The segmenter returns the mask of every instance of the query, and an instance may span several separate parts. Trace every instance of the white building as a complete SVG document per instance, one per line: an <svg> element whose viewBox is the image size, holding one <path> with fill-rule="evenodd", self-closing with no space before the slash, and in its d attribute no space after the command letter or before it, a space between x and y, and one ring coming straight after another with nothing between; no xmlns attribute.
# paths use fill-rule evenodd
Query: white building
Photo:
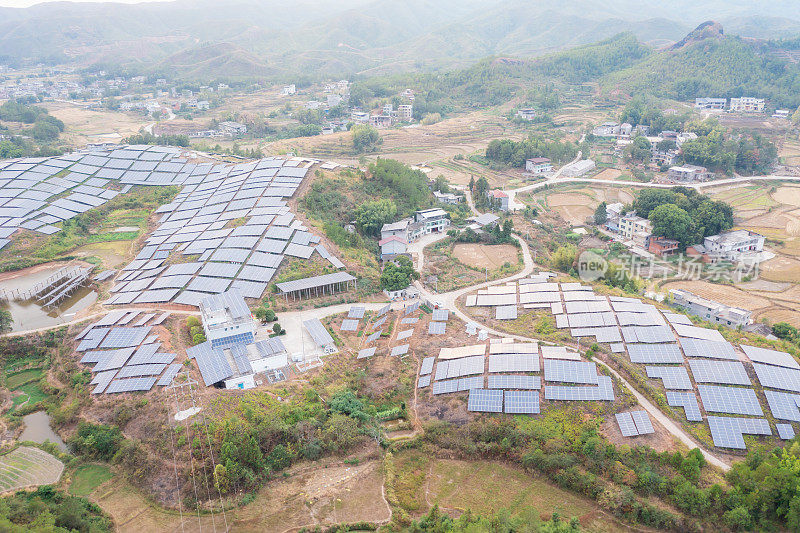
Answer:
<svg viewBox="0 0 800 533"><path fill-rule="evenodd" d="M615 122L607 122L595 127L592 132L594 136L605 137L614 137L620 134L620 124Z"/></svg>
<svg viewBox="0 0 800 533"><path fill-rule="evenodd" d="M452 205L460 203L463 201L463 197L452 193L443 193L439 191L433 191L433 195L435 196L439 203L450 204Z"/></svg>
<svg viewBox="0 0 800 533"><path fill-rule="evenodd" d="M680 182L682 183L707 181L709 177L709 172L705 167L693 165L684 165L682 166L674 166L669 169L667 175L668 179L674 182Z"/></svg>
<svg viewBox="0 0 800 533"><path fill-rule="evenodd" d="M695 109L711 109L724 110L727 104L727 98L711 98L706 97L702 98L695 98Z"/></svg>
<svg viewBox="0 0 800 533"><path fill-rule="evenodd" d="M717 323L734 328L741 326L746 326L752 323L752 313L744 309L733 307L714 301L703 298L692 293L681 289L670 289L670 293L674 304L710 322Z"/></svg>
<svg viewBox="0 0 800 533"><path fill-rule="evenodd" d="M383 261L394 258L399 255L403 255L407 253L408 246L408 242L400 236L391 236L379 241L379 244L381 252L381 260Z"/></svg>
<svg viewBox="0 0 800 533"><path fill-rule="evenodd" d="M238 290L234 289L223 293L210 296L202 300L199 305L206 338L214 348L240 343L248 343L253 341L255 330L255 323L246 302Z"/></svg>
<svg viewBox="0 0 800 533"><path fill-rule="evenodd" d="M413 121L413 105L409 104L398 105L397 112L397 118L399 122L409 122Z"/></svg>
<svg viewBox="0 0 800 533"><path fill-rule="evenodd" d="M551 172L553 170L553 166L549 158L541 157L534 158L526 159L525 167L526 171L535 174L543 174Z"/></svg>
<svg viewBox="0 0 800 533"><path fill-rule="evenodd" d="M585 159L577 162L571 163L563 167L560 174L565 177L578 177L594 169L596 165L594 161L589 159Z"/></svg>
<svg viewBox="0 0 800 533"><path fill-rule="evenodd" d="M283 87L282 91L282 95L284 96L288 96L293 95L296 93L296 85L294 84L290 84L292 85L287 85Z"/></svg>
<svg viewBox="0 0 800 533"><path fill-rule="evenodd" d="M627 240L633 241L634 245L647 249L649 239L652 233L652 225L649 220L633 214L629 214L619 218L618 226L620 234Z"/></svg>
<svg viewBox="0 0 800 533"><path fill-rule="evenodd" d="M535 119L537 115L536 109L530 108L523 108L518 110L517 115L520 118L527 121L531 121Z"/></svg>
<svg viewBox="0 0 800 533"><path fill-rule="evenodd" d="M764 110L766 100L752 97L742 97L740 98L731 98L729 110L733 112L756 113L762 113Z"/></svg>
<svg viewBox="0 0 800 533"><path fill-rule="evenodd" d="M246 125L239 123L230 121L226 121L220 123L218 127L220 132L226 135L235 136L239 135L243 135L247 133L247 129Z"/></svg>
<svg viewBox="0 0 800 533"><path fill-rule="evenodd" d="M424 233L427 234L435 232L441 232L450 225L449 215L445 210L433 208L433 209L421 210L416 212L415 217L416 222L421 223Z"/></svg>
<svg viewBox="0 0 800 533"><path fill-rule="evenodd" d="M763 251L765 239L761 234L746 230L737 230L710 236L705 238L703 245L707 254L713 259L720 259L738 262Z"/></svg>

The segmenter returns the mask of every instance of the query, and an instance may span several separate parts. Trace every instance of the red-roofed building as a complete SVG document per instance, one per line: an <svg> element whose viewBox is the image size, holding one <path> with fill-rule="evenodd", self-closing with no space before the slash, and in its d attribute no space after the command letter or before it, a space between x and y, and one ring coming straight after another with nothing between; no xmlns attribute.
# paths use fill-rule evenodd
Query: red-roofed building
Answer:
<svg viewBox="0 0 800 533"><path fill-rule="evenodd" d="M654 236L649 239L648 251L659 256L666 256L677 252L679 247L679 242L676 240L670 239L663 237L656 237Z"/></svg>
<svg viewBox="0 0 800 533"><path fill-rule="evenodd" d="M507 194L503 191L499 189L494 189L486 192L487 196L492 202L495 207L503 211L509 211L509 198Z"/></svg>

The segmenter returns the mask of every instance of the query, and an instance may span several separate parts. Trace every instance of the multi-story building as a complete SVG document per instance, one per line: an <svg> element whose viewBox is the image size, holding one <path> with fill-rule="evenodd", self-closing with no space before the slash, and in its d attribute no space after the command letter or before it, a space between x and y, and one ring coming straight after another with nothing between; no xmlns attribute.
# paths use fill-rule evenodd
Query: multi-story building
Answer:
<svg viewBox="0 0 800 533"><path fill-rule="evenodd" d="M397 118L399 122L411 122L413 119L413 105L409 104L398 105L397 112Z"/></svg>
<svg viewBox="0 0 800 533"><path fill-rule="evenodd" d="M282 91L282 95L284 96L288 96L293 95L296 93L296 86L295 84L291 84L283 87Z"/></svg>
<svg viewBox="0 0 800 533"><path fill-rule="evenodd" d="M236 344L245 344L254 341L255 323L246 302L238 290L234 289L227 292L210 296L202 300L199 305L206 338L212 348L225 347Z"/></svg>
<svg viewBox="0 0 800 533"><path fill-rule="evenodd" d="M670 167L667 174L667 178L672 181L684 183L691 182L698 182L707 181L710 175L708 171L705 167L693 165L683 165Z"/></svg>
<svg viewBox="0 0 800 533"><path fill-rule="evenodd" d="M422 224L422 229L425 234L444 231L450 224L449 216L447 212L441 209L433 209L421 210L416 212L415 217L415 221Z"/></svg>
<svg viewBox="0 0 800 533"><path fill-rule="evenodd" d="M752 97L742 97L738 98L731 98L729 110L733 112L756 113L763 113L765 106L765 101L766 100Z"/></svg>
<svg viewBox="0 0 800 533"><path fill-rule="evenodd" d="M405 218L396 222L384 224L381 229L381 241L390 237L398 237L408 242L413 242L426 232L423 223L417 222L410 218Z"/></svg>
<svg viewBox="0 0 800 533"><path fill-rule="evenodd" d="M711 98L706 97L702 98L696 98L694 107L698 109L711 109L724 110L726 106L727 102L727 98Z"/></svg>
<svg viewBox="0 0 800 533"><path fill-rule="evenodd" d="M649 240L648 249L649 252L659 256L666 256L677 252L679 248L679 243L677 240L660 237L651 236Z"/></svg>
<svg viewBox="0 0 800 533"><path fill-rule="evenodd" d="M692 293L681 289L670 289L670 293L674 304L710 322L717 323L734 328L746 326L752 323L752 313L744 309L733 307L714 301L703 298Z"/></svg>
<svg viewBox="0 0 800 533"><path fill-rule="evenodd" d="M502 211L509 211L509 198L508 194L503 191L499 189L494 189L486 192L487 198L491 201L493 206L498 209Z"/></svg>
<svg viewBox="0 0 800 533"><path fill-rule="evenodd" d="M629 214L619 218L619 233L627 240L633 241L636 246L647 249L650 237L652 233L652 225L649 220L633 214Z"/></svg>
<svg viewBox="0 0 800 533"><path fill-rule="evenodd" d="M553 170L553 166L549 158L541 157L537 157L535 158L527 159L525 165L526 171L535 174L542 174L550 172Z"/></svg>
<svg viewBox="0 0 800 533"><path fill-rule="evenodd" d="M712 260L717 259L727 260L737 262L744 259L748 256L762 252L765 240L764 236L754 232L746 230L737 230L707 237L704 240L703 245L705 252Z"/></svg>

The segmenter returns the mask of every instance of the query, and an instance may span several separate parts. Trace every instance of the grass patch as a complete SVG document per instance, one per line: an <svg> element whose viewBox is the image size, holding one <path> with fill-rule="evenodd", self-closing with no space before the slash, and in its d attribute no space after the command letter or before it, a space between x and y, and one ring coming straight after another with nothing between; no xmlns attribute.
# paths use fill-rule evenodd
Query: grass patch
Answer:
<svg viewBox="0 0 800 533"><path fill-rule="evenodd" d="M8 389L13 391L26 384L39 379L45 374L42 368L34 368L32 369L24 370L19 372L7 375L6 380L6 386Z"/></svg>
<svg viewBox="0 0 800 533"><path fill-rule="evenodd" d="M70 494L81 497L87 497L99 486L113 477L113 475L107 466L92 464L79 466L75 471L69 489Z"/></svg>
<svg viewBox="0 0 800 533"><path fill-rule="evenodd" d="M21 386L18 390L23 393L18 395L12 399L13 409L23 404L27 406L36 405L47 398L47 394L43 392L39 386L38 382L32 382Z"/></svg>

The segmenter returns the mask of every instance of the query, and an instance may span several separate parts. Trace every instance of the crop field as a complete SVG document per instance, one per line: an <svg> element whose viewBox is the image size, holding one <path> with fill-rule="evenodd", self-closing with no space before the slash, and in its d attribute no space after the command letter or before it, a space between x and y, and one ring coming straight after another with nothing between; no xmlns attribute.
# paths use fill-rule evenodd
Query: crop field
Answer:
<svg viewBox="0 0 800 533"><path fill-rule="evenodd" d="M81 145L96 142L119 142L126 137L136 133L143 127L153 121L147 117L138 117L119 112L100 110L90 110L72 104L59 102L48 102L42 105L55 117L63 121L66 127L62 139L72 144Z"/></svg>
<svg viewBox="0 0 800 533"><path fill-rule="evenodd" d="M514 264L518 261L517 252L517 248L511 245L495 245L467 244L459 243L454 246L453 251L453 255L461 262L474 268L482 268L489 267L490 269L499 268L506 263Z"/></svg>
<svg viewBox="0 0 800 533"><path fill-rule="evenodd" d="M56 483L60 478L64 468L64 464L53 456L37 448L22 446L0 457L0 492L6 492L22 488Z"/></svg>
<svg viewBox="0 0 800 533"><path fill-rule="evenodd" d="M547 190L530 195L524 195L521 199L531 206L537 206L541 209L557 214L567 222L576 225L584 225L586 217L592 215L597 206L603 201L607 203L619 202L626 204L633 201L634 195L630 189L623 188L595 186L589 187L581 186L561 188Z"/></svg>
<svg viewBox="0 0 800 533"><path fill-rule="evenodd" d="M88 464L80 466L76 469L72 477L72 481L69 488L69 492L73 495L83 497L87 497L102 484L111 479L113 475L107 466L98 464Z"/></svg>
<svg viewBox="0 0 800 533"><path fill-rule="evenodd" d="M441 241L435 244L427 246L425 250L425 271L422 281L441 292L452 290L488 280L492 280L511 275L522 268L522 263L519 258L517 249L511 245L452 244L448 241ZM438 278L438 285L427 280L431 276Z"/></svg>

